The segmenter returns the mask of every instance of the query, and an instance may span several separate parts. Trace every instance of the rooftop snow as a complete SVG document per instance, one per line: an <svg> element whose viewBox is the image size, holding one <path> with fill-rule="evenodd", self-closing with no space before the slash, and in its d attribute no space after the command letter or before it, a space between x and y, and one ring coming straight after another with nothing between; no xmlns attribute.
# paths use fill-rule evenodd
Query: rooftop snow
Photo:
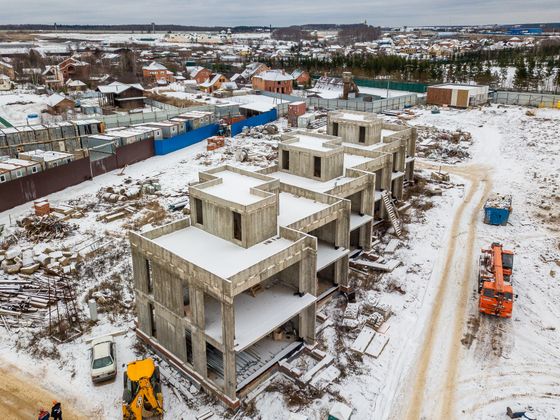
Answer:
<svg viewBox="0 0 560 420"><path fill-rule="evenodd" d="M356 179L356 178L345 177L343 176L324 182L295 175L285 172L278 171L267 175L278 179L283 183L296 186L318 192L325 192L330 190L337 186L348 183Z"/></svg>
<svg viewBox="0 0 560 420"><path fill-rule="evenodd" d="M303 219L321 211L329 207L329 205L298 196L288 193L283 192L279 194L279 203L280 213L278 217L278 226L288 226L293 223Z"/></svg>
<svg viewBox="0 0 560 420"><path fill-rule="evenodd" d="M212 175L222 179L222 183L205 188L199 188L207 193L228 201L244 205L250 205L264 199L259 195L252 194L250 190L255 187L266 183L267 182L255 177L248 176L227 170L212 173Z"/></svg>
<svg viewBox="0 0 560 420"><path fill-rule="evenodd" d="M206 232L196 227L191 226L154 239L154 242L183 259L216 275L226 279L290 247L295 242L279 237L275 237L246 249L242 247Z"/></svg>
<svg viewBox="0 0 560 420"><path fill-rule="evenodd" d="M315 136L296 133L295 136L297 140L293 142L287 144L291 145L311 150L318 151L332 151L333 148L325 146L325 144L333 140L326 139L319 137L315 137Z"/></svg>

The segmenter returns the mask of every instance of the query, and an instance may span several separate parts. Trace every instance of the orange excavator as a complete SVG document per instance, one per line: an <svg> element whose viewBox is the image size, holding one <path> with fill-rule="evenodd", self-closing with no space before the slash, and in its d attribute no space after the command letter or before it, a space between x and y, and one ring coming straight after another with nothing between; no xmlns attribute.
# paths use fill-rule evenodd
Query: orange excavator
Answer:
<svg viewBox="0 0 560 420"><path fill-rule="evenodd" d="M511 318L514 298L513 289L511 279L513 264L513 252L508 250L504 250L502 244L498 243L493 243L490 249L482 249L482 253L479 261L479 312L504 318Z"/></svg>

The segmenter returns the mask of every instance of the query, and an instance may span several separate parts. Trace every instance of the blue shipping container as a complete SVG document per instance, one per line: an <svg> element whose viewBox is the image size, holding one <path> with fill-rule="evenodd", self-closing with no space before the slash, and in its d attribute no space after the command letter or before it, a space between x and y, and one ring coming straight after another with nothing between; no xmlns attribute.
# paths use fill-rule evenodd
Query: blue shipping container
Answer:
<svg viewBox="0 0 560 420"><path fill-rule="evenodd" d="M484 223L492 225L506 225L508 221L510 213L509 209L495 208L489 207L485 207L485 216Z"/></svg>

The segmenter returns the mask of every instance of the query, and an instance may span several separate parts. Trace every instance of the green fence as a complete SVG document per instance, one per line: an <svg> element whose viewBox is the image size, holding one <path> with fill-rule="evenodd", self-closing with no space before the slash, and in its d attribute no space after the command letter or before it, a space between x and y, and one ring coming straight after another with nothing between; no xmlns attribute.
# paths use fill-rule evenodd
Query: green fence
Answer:
<svg viewBox="0 0 560 420"><path fill-rule="evenodd" d="M6 128L10 128L14 126L6 120L4 118L0 117L0 124L1 124Z"/></svg>
<svg viewBox="0 0 560 420"><path fill-rule="evenodd" d="M428 85L423 83L406 82L398 81L385 80L375 79L354 79L356 84L363 87L377 88L397 90L414 92L419 93L426 93Z"/></svg>

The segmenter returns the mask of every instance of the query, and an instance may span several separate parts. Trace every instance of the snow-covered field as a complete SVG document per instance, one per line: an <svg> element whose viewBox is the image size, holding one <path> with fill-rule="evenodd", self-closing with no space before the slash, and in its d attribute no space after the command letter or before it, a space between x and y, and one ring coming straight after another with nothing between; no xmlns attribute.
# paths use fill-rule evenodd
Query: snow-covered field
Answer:
<svg viewBox="0 0 560 420"><path fill-rule="evenodd" d="M333 356L342 376L320 393L312 394L284 381L277 381L253 400L237 418L287 419L288 412L298 412L312 419L322 419L334 401L345 401L355 408L355 419L448 418L503 419L507 405L518 411L530 408L539 419L560 419L560 285L560 191L559 187L560 111L539 109L534 117L526 115L527 108L494 106L471 110L444 110L435 116L427 110L418 110L419 117L411 123L472 132L471 159L447 169L453 177L441 196L419 200L434 206L413 206L405 238L394 256L404 263L390 274L378 275L358 290L358 302L377 300L392 307L393 315L388 322L389 342L378 360L366 355L357 357L349 348L359 331L339 328L346 303L343 297L334 298L320 310L334 323L317 335L320 349ZM132 325L130 317L117 317L113 323L102 313L100 322L85 337L60 346L61 360L36 359L14 347L17 336L0 333L0 361L18 367L50 392L91 418L115 418L119 416L122 379L118 374L116 382L93 387L89 378L86 338ZM274 139L236 139L229 150L205 154L205 143L127 167L124 177L115 171L49 196L50 203L95 203L97 190L123 183L125 176L135 180L156 176L163 187L158 201L164 206L180 198L198 171L226 162L249 167L263 166L274 151ZM517 299L512 320L499 320L477 315L476 270L479 249L500 241L516 253L513 278ZM163 388L168 419L189 419L209 408L220 418L228 416L223 409L198 393L192 401L182 401L169 387ZM508 226L495 227L482 224L481 202L488 191L514 194L514 210ZM81 233L106 234L121 240L125 232L120 221L105 224L97 221L94 213L75 221ZM119 364L135 359L133 332L117 337ZM244 146L261 159L243 164L234 161L232 149ZM1 225L30 211L29 203L0 214ZM431 163L426 161L417 163L427 177ZM116 269L126 273L127 256ZM91 285L83 284L80 292L83 296ZM292 398L294 391L303 398Z"/></svg>

